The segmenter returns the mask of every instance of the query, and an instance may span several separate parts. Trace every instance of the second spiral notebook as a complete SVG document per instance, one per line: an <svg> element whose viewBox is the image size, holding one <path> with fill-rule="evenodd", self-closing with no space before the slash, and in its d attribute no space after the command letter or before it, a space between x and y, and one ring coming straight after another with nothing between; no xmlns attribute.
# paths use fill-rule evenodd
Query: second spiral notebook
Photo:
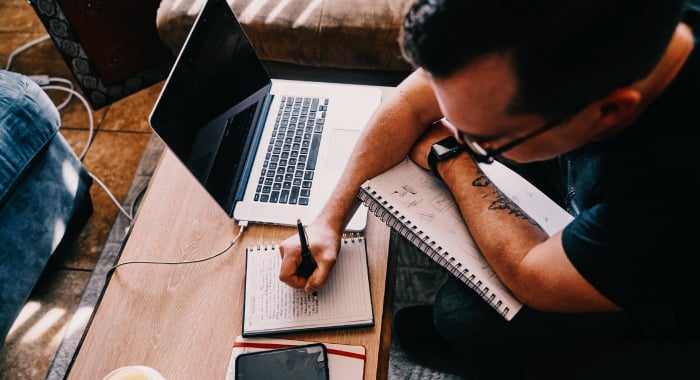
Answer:
<svg viewBox="0 0 700 380"><path fill-rule="evenodd" d="M370 210L384 222L410 241L421 251L475 291L508 321L522 308L522 305L501 282L481 253L472 238L451 193L439 180L407 158L397 165L365 182L361 188L358 196ZM537 221L550 235L564 227L572 218L568 213L531 184L501 164L496 162L481 167L488 177L512 200Z"/></svg>
<svg viewBox="0 0 700 380"><path fill-rule="evenodd" d="M305 293L300 289L294 289L281 282L278 278L281 260L277 245L249 247L246 252L245 293L242 336L251 336L300 331L372 326L374 325L369 278L369 272L365 239L361 236L343 237L336 263L325 285L319 290L317 299Z"/></svg>

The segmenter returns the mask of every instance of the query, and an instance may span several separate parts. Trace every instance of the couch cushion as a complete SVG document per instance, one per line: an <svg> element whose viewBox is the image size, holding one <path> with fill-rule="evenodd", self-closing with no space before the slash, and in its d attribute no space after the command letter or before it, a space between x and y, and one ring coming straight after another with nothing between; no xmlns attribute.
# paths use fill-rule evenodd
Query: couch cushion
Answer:
<svg viewBox="0 0 700 380"><path fill-rule="evenodd" d="M309 66L354 69L368 69L408 71L411 66L402 58L397 40L402 19L410 0L299 0L277 1L255 0L228 0L252 42L260 58L264 60ZM177 55L201 7L205 0L162 0L157 13L157 28L163 40Z"/></svg>

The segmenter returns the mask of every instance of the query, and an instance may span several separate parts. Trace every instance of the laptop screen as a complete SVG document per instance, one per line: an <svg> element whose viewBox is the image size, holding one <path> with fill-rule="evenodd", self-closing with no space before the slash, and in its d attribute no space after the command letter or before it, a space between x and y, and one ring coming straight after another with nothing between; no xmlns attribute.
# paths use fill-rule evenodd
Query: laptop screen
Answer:
<svg viewBox="0 0 700 380"><path fill-rule="evenodd" d="M189 157L193 142L200 130L210 121L269 84L271 80L255 53L243 30L231 11L221 11L222 7L229 7L225 0L209 0L204 6L171 72L166 85L150 117L151 126L175 153L184 161Z"/></svg>

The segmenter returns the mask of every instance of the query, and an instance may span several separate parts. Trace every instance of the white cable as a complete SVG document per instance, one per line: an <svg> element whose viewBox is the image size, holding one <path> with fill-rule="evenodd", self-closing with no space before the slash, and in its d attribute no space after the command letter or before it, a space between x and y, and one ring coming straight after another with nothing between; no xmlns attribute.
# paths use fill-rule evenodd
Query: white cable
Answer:
<svg viewBox="0 0 700 380"><path fill-rule="evenodd" d="M58 77L50 77L49 79L50 83L58 82L59 83L64 83L68 85L71 90L75 90L73 84L70 80ZM59 111L63 109L72 99L73 94L69 92L66 98L63 102L56 106Z"/></svg>
<svg viewBox="0 0 700 380"><path fill-rule="evenodd" d="M16 55L33 46L37 44L50 38L49 34L29 42L23 45L16 49L9 55L8 60L5 67L5 70L9 70L11 66L12 61Z"/></svg>
<svg viewBox="0 0 700 380"><path fill-rule="evenodd" d="M59 111L69 103L74 95L82 102L86 109L89 120L89 133L87 141L83 150L79 156L80 161L83 161L92 143L94 136L94 122L92 109L86 99L78 92L74 88L73 83L69 80L63 78L53 77L47 77L43 75L31 77L45 90L57 90L69 93L65 100L56 106ZM106 185L97 177L92 173L88 171L88 173L93 180L100 185L124 216L133 222L133 217L126 211ZM15 56L33 46L50 38L50 36L46 35L25 44L14 50L9 56L5 69L9 70ZM68 87L57 85L53 85L50 83L60 83L67 84ZM48 78L48 85L46 81Z"/></svg>
<svg viewBox="0 0 700 380"><path fill-rule="evenodd" d="M86 108L89 120L89 135L85 146L79 157L82 162L89 148L92 143L94 132L94 122L93 117L92 110L89 104L83 96L75 90L61 86L53 85L41 86L42 89L57 90L64 91L69 93L78 97Z"/></svg>
<svg viewBox="0 0 700 380"><path fill-rule="evenodd" d="M91 108L83 96L79 93L71 88L67 88L62 86L50 85L46 86L41 86L42 89L57 90L68 92L70 94L74 95L80 99L84 105L87 111L90 123L88 140L79 158L82 162L92 142L94 131L94 122ZM105 184L100 179L90 172L88 170L88 173L103 189L123 214L131 221L133 221L133 217L124 209L116 198ZM60 82L68 80L60 78L51 78L51 80ZM66 103L69 99L63 102Z"/></svg>
<svg viewBox="0 0 700 380"><path fill-rule="evenodd" d="M69 80L63 78L53 77L48 78L48 84L45 83L47 77L42 75L31 78L38 82L41 88L45 90L55 90L67 92L68 96L63 102L56 106L59 111L66 106L74 96L78 97L85 107L89 118L89 133L87 141L83 150L79 156L80 162L84 159L92 143L94 136L94 122L92 110L89 104L83 96L74 89L73 83ZM126 211L106 185L97 177L92 173L87 171L91 178L100 185L110 198L115 204L123 215L131 221L133 221L133 216ZM18 54L37 44L50 38L49 34L27 43L14 50L9 56L5 69L9 70L14 57ZM49 83L61 83L66 84L70 87L55 85Z"/></svg>
<svg viewBox="0 0 700 380"><path fill-rule="evenodd" d="M29 76L33 79L44 89L53 89L68 92L67 98L56 107L59 111L66 106L74 94L76 96L81 100L87 111L89 120L89 133L88 140L83 150L79 156L79 158L82 162L92 142L94 131L94 121L91 107L81 94L74 90L73 82L64 78L50 77L43 75L37 76ZM22 45L13 51L9 56L5 67L6 71L10 69L14 57L20 53L37 44L49 39L51 35L45 35ZM68 88L60 86L51 85L52 82L57 82L66 84L70 87Z"/></svg>
<svg viewBox="0 0 700 380"><path fill-rule="evenodd" d="M60 82L64 83L68 82L71 88L54 85L47 85L41 86L42 89L49 90L56 90L68 92L70 95L74 95L80 99L87 111L89 119L89 135L85 146L79 157L80 161L82 161L86 155L90 146L91 146L94 134L94 121L91 107L83 96L72 88L72 83L66 79L60 78L51 78L48 80L55 82ZM93 180L103 189L119 210L129 221L133 221L133 216L125 210L107 186L96 176L92 173L88 171L88 173ZM61 104L64 105L70 100L70 97Z"/></svg>
<svg viewBox="0 0 700 380"><path fill-rule="evenodd" d="M116 198L103 182L97 177L95 175L88 171L88 173L103 189L119 209L122 213L124 215L131 221L133 221L133 217L124 209Z"/></svg>
<svg viewBox="0 0 700 380"><path fill-rule="evenodd" d="M79 158L82 162L92 142L94 133L94 122L91 108L83 96L79 93L71 88L53 85L47 85L45 86L41 86L42 89L57 90L68 92L69 94L74 95L80 99L86 108L88 114L90 126L88 139L84 148ZM107 186L97 177L92 173L88 171L88 174L100 185L120 211L124 215L131 221L133 221L133 216L125 210ZM62 82L71 82L62 78L50 78L51 81ZM70 99L69 97L63 104L67 103Z"/></svg>

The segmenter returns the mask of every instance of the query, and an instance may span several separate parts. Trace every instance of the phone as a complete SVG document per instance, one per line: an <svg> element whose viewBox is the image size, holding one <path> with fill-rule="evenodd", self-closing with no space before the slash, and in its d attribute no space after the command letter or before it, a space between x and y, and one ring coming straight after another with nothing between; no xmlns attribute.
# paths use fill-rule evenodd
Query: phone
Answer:
<svg viewBox="0 0 700 380"><path fill-rule="evenodd" d="M241 354L236 359L235 366L236 380L242 380L328 380L329 376L327 350L325 345L321 343L312 344Z"/></svg>

